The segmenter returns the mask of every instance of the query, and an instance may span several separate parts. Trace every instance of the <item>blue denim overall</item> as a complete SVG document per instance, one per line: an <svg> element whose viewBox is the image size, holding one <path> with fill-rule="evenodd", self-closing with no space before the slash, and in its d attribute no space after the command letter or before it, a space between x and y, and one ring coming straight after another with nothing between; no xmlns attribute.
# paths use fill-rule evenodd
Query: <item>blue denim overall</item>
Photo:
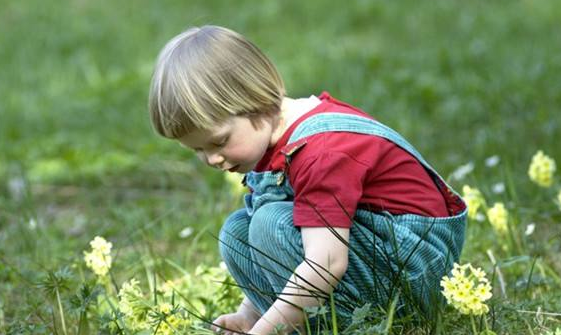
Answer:
<svg viewBox="0 0 561 335"><path fill-rule="evenodd" d="M334 292L338 317L348 320L354 309L367 303L384 308L398 294L400 311L431 313L441 298L439 284L441 277L449 272L453 263L458 261L463 244L466 219L466 211L462 200L429 165L416 150L398 133L377 121L354 115L339 113L322 113L309 117L296 128L288 142L292 143L317 133L342 131L373 135L388 139L415 157L426 169L442 192L448 192L449 199L454 199L461 210L448 217L426 217L412 214L394 215L387 212L373 212L361 209L357 209L350 232L348 270ZM245 195L246 208L233 212L226 221L219 236L221 255L234 278L245 294L262 313L270 307L287 283L295 268L305 260L300 231L293 224L293 206L294 192L284 171L270 171L257 173L252 171L246 175L245 181L252 193ZM291 152L285 155L290 161Z"/></svg>

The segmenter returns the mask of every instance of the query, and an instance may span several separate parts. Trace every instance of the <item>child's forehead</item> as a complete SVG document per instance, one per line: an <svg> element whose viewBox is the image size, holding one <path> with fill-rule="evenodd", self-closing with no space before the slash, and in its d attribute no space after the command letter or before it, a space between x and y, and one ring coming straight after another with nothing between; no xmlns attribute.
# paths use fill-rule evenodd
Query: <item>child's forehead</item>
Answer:
<svg viewBox="0 0 561 335"><path fill-rule="evenodd" d="M228 123L224 123L215 125L208 129L196 129L188 133L182 137L178 139L181 145L190 147L203 145L221 138L222 137L227 135L230 131L231 125Z"/></svg>
<svg viewBox="0 0 561 335"><path fill-rule="evenodd" d="M208 129L207 130L203 130L201 133L209 137L218 137L230 131L233 126L233 122L230 120L226 120L222 122L214 125Z"/></svg>
<svg viewBox="0 0 561 335"><path fill-rule="evenodd" d="M231 132L236 132L245 131L249 124L251 124L250 118L244 116L236 115L232 115L216 123L209 128L204 130L201 130L200 133L206 136L211 137L219 137Z"/></svg>

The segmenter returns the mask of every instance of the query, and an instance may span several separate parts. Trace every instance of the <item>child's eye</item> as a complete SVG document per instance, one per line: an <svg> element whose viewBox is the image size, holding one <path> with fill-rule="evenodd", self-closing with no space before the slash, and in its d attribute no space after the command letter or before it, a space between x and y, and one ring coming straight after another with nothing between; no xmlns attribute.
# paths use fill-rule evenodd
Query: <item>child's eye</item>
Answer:
<svg viewBox="0 0 561 335"><path fill-rule="evenodd" d="M216 143L214 143L212 144L216 147L221 147L225 146L228 140L228 137L224 137L226 138L222 139Z"/></svg>

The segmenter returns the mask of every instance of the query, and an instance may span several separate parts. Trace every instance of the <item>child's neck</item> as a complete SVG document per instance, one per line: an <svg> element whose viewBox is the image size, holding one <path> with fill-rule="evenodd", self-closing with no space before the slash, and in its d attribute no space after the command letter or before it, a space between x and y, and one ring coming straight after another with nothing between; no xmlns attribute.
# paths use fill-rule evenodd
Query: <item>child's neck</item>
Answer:
<svg viewBox="0 0 561 335"><path fill-rule="evenodd" d="M287 97L284 98L281 105L281 120L283 120L284 126L283 133L298 119L321 103L321 100L316 97L312 95L308 98L304 98L294 99Z"/></svg>
<svg viewBox="0 0 561 335"><path fill-rule="evenodd" d="M321 100L314 96L307 98L293 99L288 97L284 97L281 104L281 108L279 116L274 123L270 146L274 146L278 140L282 137L286 130L298 119L321 103Z"/></svg>

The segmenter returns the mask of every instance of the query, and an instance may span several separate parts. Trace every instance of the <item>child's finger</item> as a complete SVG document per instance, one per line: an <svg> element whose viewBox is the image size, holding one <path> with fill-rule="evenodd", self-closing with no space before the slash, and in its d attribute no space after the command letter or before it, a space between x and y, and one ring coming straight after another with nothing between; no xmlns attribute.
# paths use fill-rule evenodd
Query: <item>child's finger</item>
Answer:
<svg viewBox="0 0 561 335"><path fill-rule="evenodd" d="M222 328L220 328L225 326L225 317L226 316L222 315L213 321L212 327L211 325L211 330L218 333L222 332Z"/></svg>

